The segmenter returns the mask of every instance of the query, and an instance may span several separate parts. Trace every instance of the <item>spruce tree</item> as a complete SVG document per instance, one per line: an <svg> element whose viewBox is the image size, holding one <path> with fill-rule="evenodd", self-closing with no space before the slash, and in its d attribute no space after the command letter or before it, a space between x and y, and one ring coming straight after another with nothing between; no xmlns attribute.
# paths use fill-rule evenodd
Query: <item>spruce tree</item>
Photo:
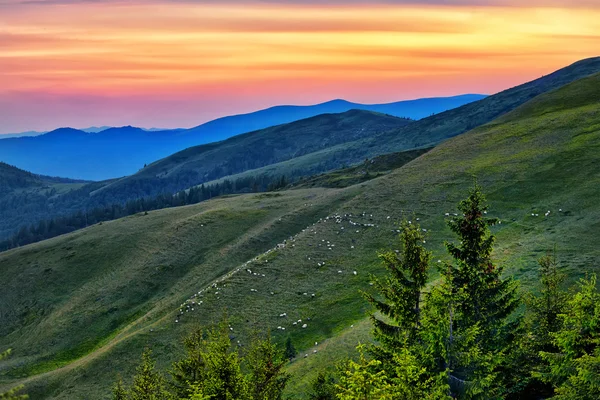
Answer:
<svg viewBox="0 0 600 400"><path fill-rule="evenodd" d="M336 386L338 400L392 400L396 399L393 388L389 380L381 366L381 362L375 359L371 360L367 360L364 351L364 346L359 346L358 348L360 355L358 362L349 360L345 368L340 377L340 382Z"/></svg>
<svg viewBox="0 0 600 400"><path fill-rule="evenodd" d="M186 354L184 358L174 362L169 372L172 378L171 385L176 395L181 398L187 398L193 392L198 390L194 387L204 380L206 364L205 361L205 343L204 332L200 327L184 338L183 343Z"/></svg>
<svg viewBox="0 0 600 400"><path fill-rule="evenodd" d="M562 288L565 277L559 270L555 254L542 256L538 261L539 266L538 271L540 284L540 292L537 296L530 292L524 296L526 308L526 313L523 322L523 329L525 333L519 337L516 350L510 354L511 358L507 363L510 367L510 373L504 375L510 378L507 384L508 389L507 397L516 399L523 398L550 398L553 394L553 388L545 379L549 372L549 366L540 355L544 352L557 352L558 348L553 342L553 334L559 331L561 327L561 320L559 316L565 311L567 295Z"/></svg>
<svg viewBox="0 0 600 400"><path fill-rule="evenodd" d="M285 353L284 353L286 358L291 361L297 354L297 351L294 346L291 337L288 337L286 341L285 348Z"/></svg>
<svg viewBox="0 0 600 400"><path fill-rule="evenodd" d="M392 251L380 254L380 258L388 271L386 277L382 279L374 279L374 284L382 298L381 300L370 294L365 294L366 299L387 319L383 320L374 315L370 316L374 325L374 335L379 344L372 350L380 360L386 363L391 360L393 353L416 340L420 326L422 292L427 281L429 264L431 259L431 254L423 247L424 236L419 225L410 221L404 221L401 226L400 243L403 251L399 255Z"/></svg>
<svg viewBox="0 0 600 400"><path fill-rule="evenodd" d="M491 234L489 228L500 221L495 218L487 218L487 204L480 186L476 184L469 194L468 198L460 202L458 208L461 214L451 218L448 222L448 226L458 237L460 241L458 245L447 242L446 246L449 253L455 259L455 264L451 265L452 284L455 290L463 290L465 294L464 299L457 307L462 316L462 323L469 327L479 323L482 334L486 339L486 343L493 347L500 345L495 338L499 335L505 335L516 327L508 324L508 318L519 305L519 301L516 291L516 285L512 279L502 277L503 268L494 264L491 258L495 236Z"/></svg>
<svg viewBox="0 0 600 400"><path fill-rule="evenodd" d="M129 396L128 392L124 386L122 379L119 377L113 388L113 394L112 399L115 400L128 400Z"/></svg>
<svg viewBox="0 0 600 400"><path fill-rule="evenodd" d="M500 221L494 218L487 218L487 204L480 187L476 184L471 190L467 198L459 203L459 214L448 220L448 226L459 238L459 244L446 243L447 250L454 259L454 264L448 264L444 279L450 286L454 307L452 320L449 328L451 332L449 337L460 338L470 346L469 352L463 354L464 362L457 363L451 370L449 382L453 393L464 393L472 398L479 396L486 398L501 397L506 389L506 380L510 381L511 366L506 363L511 358L506 355L514 352L521 332L518 328L521 320L512 316L520 301L516 293L517 287L513 280L502 276L503 268L494 264L491 257L496 236L491 234L490 227Z"/></svg>
<svg viewBox="0 0 600 400"><path fill-rule="evenodd" d="M155 370L155 362L152 358L152 354L151 350L147 349L143 352L141 362L136 371L130 393L130 398L133 400L161 400L170 398L165 389L165 382L160 372Z"/></svg>
<svg viewBox="0 0 600 400"><path fill-rule="evenodd" d="M556 387L556 400L594 400L600 398L600 296L596 284L596 276L592 275L589 279L581 279L580 284L580 291L569 299L564 313L558 315L562 325L560 330L553 334L553 342L558 348L557 352L542 352L542 357L550 364L550 372L542 377Z"/></svg>
<svg viewBox="0 0 600 400"><path fill-rule="evenodd" d="M309 395L309 400L336 400L337 397L336 394L335 380L333 376L322 371L319 371L318 376L311 382L312 391Z"/></svg>
<svg viewBox="0 0 600 400"><path fill-rule="evenodd" d="M177 395L184 398L200 391L203 396L209 396L212 400L247 399L247 386L240 367L241 361L237 352L231 345L227 320L223 320L219 325L210 328L206 331L199 328L185 340L186 356L183 360L174 363L171 371Z"/></svg>
<svg viewBox="0 0 600 400"><path fill-rule="evenodd" d="M559 271L555 254L542 257L538 260L541 289L540 297L533 297L529 299L528 305L534 315L535 323L535 334L537 342L543 346L542 351L548 351L548 346L552 346L551 339L551 334L556 332L560 329L562 321L558 316L563 313L566 306L566 294L562 289L562 285L565 279L565 275Z"/></svg>
<svg viewBox="0 0 600 400"><path fill-rule="evenodd" d="M276 345L271 340L270 335L263 337L256 335L252 342L249 352L244 358L245 363L249 371L247 379L250 393L253 400L278 400L282 399L284 390L290 377L283 369L286 363L283 353L277 349Z"/></svg>

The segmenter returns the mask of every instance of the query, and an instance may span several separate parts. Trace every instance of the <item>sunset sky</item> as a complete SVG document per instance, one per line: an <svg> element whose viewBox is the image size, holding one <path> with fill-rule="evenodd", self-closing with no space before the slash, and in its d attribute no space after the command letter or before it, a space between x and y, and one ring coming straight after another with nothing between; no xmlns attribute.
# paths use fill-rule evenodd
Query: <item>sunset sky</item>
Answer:
<svg viewBox="0 0 600 400"><path fill-rule="evenodd" d="M466 93L492 93L534 79L583 58L600 55L600 0L534 0L322 1L148 0L118 1L86 0L0 0L0 133L53 129L62 126L136 125L146 127L191 127L219 116L250 111L278 104L312 104L336 98L373 103Z"/></svg>

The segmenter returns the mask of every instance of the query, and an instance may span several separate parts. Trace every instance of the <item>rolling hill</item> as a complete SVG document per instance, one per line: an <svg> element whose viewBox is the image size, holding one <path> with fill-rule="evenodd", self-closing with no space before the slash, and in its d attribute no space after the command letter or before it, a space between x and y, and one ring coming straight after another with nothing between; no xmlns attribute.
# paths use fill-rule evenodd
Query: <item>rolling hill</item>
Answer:
<svg viewBox="0 0 600 400"><path fill-rule="evenodd" d="M452 238L444 223L444 214L453 212L476 176L488 196L491 215L499 217L503 223L494 229L498 238L495 258L526 287L534 285L536 258L555 246L564 271L573 280L592 270L597 272L600 255L595 239L600 228L600 172L598 154L600 147L600 74L595 74L539 96L487 124L449 140L383 177L341 189L313 188L219 198L193 206L156 211L90 227L81 231L0 254L0 280L4 282L0 300L6 311L0 315L0 348L13 347L15 357L0 362L0 382L7 383L25 382L33 398L105 398L117 372L130 373L144 347L151 346L163 367L181 353L180 338L199 323L205 325L228 314L235 338L243 344L254 327L270 330L278 342L291 337L302 355L288 367L295 373L289 394L300 399L317 368L330 366L368 336L367 307L357 290L369 290L369 274L383 272L375 253L381 249L396 248L396 226L401 217L418 218L427 232L427 245L434 253L434 259L446 260L442 241ZM300 319L308 325L305 329L293 323Z"/></svg>
<svg viewBox="0 0 600 400"><path fill-rule="evenodd" d="M221 143L203 145L203 158L194 164L190 162L179 172L170 173L167 182L162 171L172 163L177 163L179 155L165 159L157 167L153 165L146 167L136 178L91 183L87 185L76 185L66 186L58 193L43 192L44 196L31 196L27 193L18 193L5 200L3 211L6 218L0 221L0 241L24 226L46 219L75 214L79 211L125 203L130 200L165 193L173 193L191 186L204 176L204 180L287 159L322 148L382 132L411 122L410 120L364 111L355 110L340 114L328 114L235 137ZM76 148L91 134L69 129L61 129L44 136L69 142L72 148ZM110 128L102 132L104 139L123 134L123 128ZM131 135L152 135L137 128L127 128ZM4 171L0 170L0 180Z"/></svg>
<svg viewBox="0 0 600 400"><path fill-rule="evenodd" d="M34 174L0 162L0 239L8 236L21 226L34 223L47 216L47 205L54 199L73 190L77 190L87 185L88 182L55 177L50 177Z"/></svg>
<svg viewBox="0 0 600 400"><path fill-rule="evenodd" d="M324 149L376 135L412 123L408 120L363 110L351 110L340 114L324 114L294 122L236 136L224 141L190 148L149 165L137 174L119 180L94 193L94 196L106 196L119 199L120 195L131 198L155 195L162 192L176 192L204 182L292 159ZM322 165L322 170L334 169L337 164L334 160L329 160L329 165Z"/></svg>
<svg viewBox="0 0 600 400"><path fill-rule="evenodd" d="M117 128L104 127L81 130L62 128L41 135L0 139L0 160L26 170L41 174L89 180L105 180L133 174L145 165L192 146L223 140L236 135L276 125L288 123L326 113L338 113L356 109L370 110L413 119L417 119L474 101L486 97L482 95L463 95L453 97L412 100L386 104L367 105L338 100L311 106L279 106L251 113L220 118L190 129L160 130L146 130L129 126Z"/></svg>

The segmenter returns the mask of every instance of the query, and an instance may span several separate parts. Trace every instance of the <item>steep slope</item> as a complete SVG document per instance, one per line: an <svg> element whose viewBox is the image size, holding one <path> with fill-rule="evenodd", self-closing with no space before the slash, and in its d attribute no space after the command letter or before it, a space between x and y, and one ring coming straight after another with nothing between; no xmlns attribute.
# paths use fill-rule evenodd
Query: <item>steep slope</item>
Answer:
<svg viewBox="0 0 600 400"><path fill-rule="evenodd" d="M0 196L19 189L42 185L41 179L37 176L29 172L17 168L8 164L0 162Z"/></svg>
<svg viewBox="0 0 600 400"><path fill-rule="evenodd" d="M189 147L227 139L236 135L281 124L288 123L326 113L338 113L356 109L379 111L392 115L416 119L453 108L486 97L481 95L462 95L453 97L412 100L386 104L365 105L338 100L311 106L279 106L251 113L221 118L190 129L160 130L153 129L147 130L128 126L119 128L95 127L80 130L63 128L45 134L26 137L4 138L0 134L0 161L12 164L35 173L91 180L105 180L133 174L146 165Z"/></svg>
<svg viewBox="0 0 600 400"><path fill-rule="evenodd" d="M345 354L369 331L364 312L368 309L357 289L369 290L369 273L382 273L376 250L396 247L396 224L402 217L417 218L428 233L427 245L434 251L434 259L447 259L442 242L452 237L444 224L444 214L453 211L476 175L488 196L492 214L503 221L495 230L499 240L495 256L525 287L534 284L536 259L556 245L560 262L571 280L598 269L600 253L595 239L600 231L600 173L598 154L600 147L600 75L594 75L539 97L499 119L446 142L386 176L344 189L308 189L216 199L196 206L165 210L123 219L0 255L0 280L7 282L0 298L8 311L0 316L0 348L13 347L16 358L0 362L0 377L5 382L16 382L27 375L40 374L24 381L35 398L104 398L117 372L130 373L143 347L151 346L163 366L180 354L179 338L199 323L206 324L228 314L236 340L244 342L254 327L271 330L278 342L291 337L303 354L289 368L296 373L289 394L299 397L318 367L326 367ZM308 327L297 325L300 318Z"/></svg>

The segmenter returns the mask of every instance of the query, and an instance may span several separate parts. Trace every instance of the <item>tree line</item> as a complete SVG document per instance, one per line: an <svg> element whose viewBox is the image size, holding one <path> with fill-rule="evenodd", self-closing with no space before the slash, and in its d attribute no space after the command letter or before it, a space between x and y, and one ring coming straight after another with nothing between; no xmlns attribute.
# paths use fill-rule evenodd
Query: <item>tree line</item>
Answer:
<svg viewBox="0 0 600 400"><path fill-rule="evenodd" d="M131 200L123 204L117 203L107 206L96 207L85 211L81 210L69 215L45 220L26 226L21 227L12 237L0 242L0 251L3 251L37 242L81 229L95 224L149 211L195 204L223 195L258 192L273 191L287 187L290 183L285 175L277 176L260 175L256 176L243 177L233 180L226 179L221 182L208 185L203 185L173 194L169 193L163 193L153 197Z"/></svg>

